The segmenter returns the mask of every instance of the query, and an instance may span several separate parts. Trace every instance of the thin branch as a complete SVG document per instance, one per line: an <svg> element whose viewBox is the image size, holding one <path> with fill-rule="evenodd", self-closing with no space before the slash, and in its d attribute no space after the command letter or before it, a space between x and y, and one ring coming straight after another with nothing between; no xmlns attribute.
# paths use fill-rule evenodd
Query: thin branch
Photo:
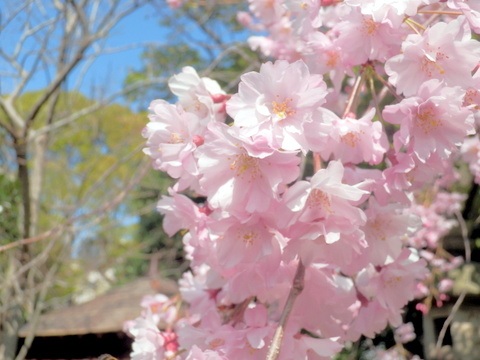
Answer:
<svg viewBox="0 0 480 360"><path fill-rule="evenodd" d="M67 2L72 5L72 7L74 10L74 12L77 16L80 21L80 25L83 33L88 33L88 21L86 18L85 13L83 8L79 6L75 0L68 0ZM68 14L68 11L65 12Z"/></svg>
<svg viewBox="0 0 480 360"><path fill-rule="evenodd" d="M92 45L94 52L88 55L85 55L83 59L85 62L81 67L75 83L72 88L74 91L79 88L85 78L86 73L94 62L101 56L105 55L109 55L134 49L142 48L143 49L151 47L155 47L159 48L165 45L165 43L159 42L144 42L116 47L105 48L105 46L98 44L94 44Z"/></svg>
<svg viewBox="0 0 480 360"><path fill-rule="evenodd" d="M85 193L80 201L78 205L81 207L85 201L89 199L93 193L101 187L109 176L114 173L114 171L128 160L134 156L139 153L144 146L143 142L135 149L127 154L105 171Z"/></svg>
<svg viewBox="0 0 480 360"><path fill-rule="evenodd" d="M294 305L295 301L298 296L303 291L304 285L305 267L300 259L299 261L293 281L292 288L291 288L278 325L268 351L266 358L266 360L274 360L278 357L280 350L285 328L289 317Z"/></svg>
<svg viewBox="0 0 480 360"><path fill-rule="evenodd" d="M48 272L44 279L39 296L38 300L36 303L35 310L30 322L32 324L31 331L25 339L24 343L20 349L15 359L16 360L23 360L26 356L31 345L35 337L35 331L37 327L40 316L47 293L47 291L51 285L53 277L57 270L58 270L59 264L54 264L48 271Z"/></svg>
<svg viewBox="0 0 480 360"><path fill-rule="evenodd" d="M5 28L20 14L25 11L25 9L29 4L29 2L25 1L21 3L19 7L15 10L13 12L7 19L3 20L3 14L6 12L0 12L0 33L2 33Z"/></svg>
<svg viewBox="0 0 480 360"><path fill-rule="evenodd" d="M5 98L5 99L0 96L0 106L4 112L7 116L12 126L5 127L10 133L15 139L21 135L15 130L15 128L24 129L25 123L22 117L18 112L13 104L12 98Z"/></svg>
<svg viewBox="0 0 480 360"><path fill-rule="evenodd" d="M34 120L40 110L50 97L59 87L70 73L80 61L93 40L93 37L87 36L83 40L80 47L77 51L70 63L64 66L58 71L56 76L50 84L43 93L39 100L35 103L30 112L26 117L27 124L31 124Z"/></svg>
<svg viewBox="0 0 480 360"><path fill-rule="evenodd" d="M374 72L378 80L385 86L396 99L396 100L400 102L404 99L399 95L397 93L394 87L386 80L376 72Z"/></svg>
<svg viewBox="0 0 480 360"><path fill-rule="evenodd" d="M354 104L358 97L360 93L361 85L363 82L364 77L364 73L361 74L361 75L356 78L353 88L349 96L348 101L343 114L343 118L344 118L353 110Z"/></svg>
<svg viewBox="0 0 480 360"><path fill-rule="evenodd" d="M468 288L464 287L452 308L448 316L443 325L438 337L435 348L436 352L439 353L443 343L444 338L449 327L455 316L462 304L467 294ZM465 263L468 264L471 262L471 250L470 243L468 235L468 231L466 223L461 214L457 209L455 215L459 223L461 230L465 251Z"/></svg>
<svg viewBox="0 0 480 360"><path fill-rule="evenodd" d="M140 88L145 86L168 82L168 78L155 78L153 79L149 79L131 84L125 87L121 90L109 96L102 101L99 101L87 107L57 121L51 124L34 131L31 131L28 138L29 141L38 136L45 133L54 131L59 129L74 122L82 117L98 110L112 102L117 98L128 94Z"/></svg>
<svg viewBox="0 0 480 360"><path fill-rule="evenodd" d="M456 16L460 16L464 14L461 12L450 11L438 10L421 10L416 13L418 14L434 14L445 15Z"/></svg>
<svg viewBox="0 0 480 360"><path fill-rule="evenodd" d="M108 210L120 204L128 194L133 187L135 185L142 179L150 168L150 162L146 158L139 167L139 169L135 172L135 176L124 188L118 195L109 202L98 208L89 212L84 213L77 216L72 216L68 218L62 223L43 233L37 236L26 238L0 246L0 253L17 247L34 243L38 241L43 240L60 233L67 227L79 220L97 215L100 217L105 215Z"/></svg>
<svg viewBox="0 0 480 360"><path fill-rule="evenodd" d="M373 78L371 75L368 80L369 84L370 90L374 104L376 110L377 116L378 116L381 121L382 119L382 113L380 109L380 106L376 91L375 92L375 87L374 83Z"/></svg>

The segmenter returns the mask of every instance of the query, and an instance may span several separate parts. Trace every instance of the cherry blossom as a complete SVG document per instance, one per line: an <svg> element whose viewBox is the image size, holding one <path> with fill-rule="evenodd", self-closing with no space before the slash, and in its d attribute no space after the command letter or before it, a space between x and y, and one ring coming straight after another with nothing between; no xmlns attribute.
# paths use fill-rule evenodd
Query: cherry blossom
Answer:
<svg viewBox="0 0 480 360"><path fill-rule="evenodd" d="M239 139L230 134L228 125L213 122L209 128L211 132L205 136L205 144L200 147L198 165L200 177L200 185L210 199L209 203L212 207L232 211L239 216L246 216L251 213L260 212L267 210L273 198L283 191L283 186L295 180L298 175L298 164L300 160L295 153L277 152L262 158L250 155Z"/></svg>
<svg viewBox="0 0 480 360"><path fill-rule="evenodd" d="M311 179L310 182L304 181L298 181L287 190L283 198L288 207L295 212L301 211L300 220L305 222L323 220L335 227L341 224L346 225L354 225L363 224L366 219L364 213L358 208L352 205L352 201L359 201L366 192L354 186L343 184L342 181L344 170L343 165L337 161L331 161L326 169L319 170Z"/></svg>
<svg viewBox="0 0 480 360"><path fill-rule="evenodd" d="M447 87L443 82L433 79L421 84L416 97L410 97L395 105L389 105L383 110L384 119L395 124L401 124L400 129L395 135L394 145L397 151L403 146L412 146L413 150L421 161L426 161L432 153L436 153L442 158L448 157L456 147L460 145L466 136L474 133L473 117L469 111L462 106L464 93L460 87Z"/></svg>
<svg viewBox="0 0 480 360"><path fill-rule="evenodd" d="M304 137L303 123L312 121L310 113L323 104L327 93L325 83L320 75L311 74L304 62L299 61L291 64L285 61L277 61L273 63L267 63L262 65L259 73L253 72L242 75L238 94L233 96L227 103L227 111L234 120L236 126L240 128L240 134L244 136L255 136L261 131L266 129L273 134L271 146L275 149L292 150L306 150L307 146Z"/></svg>
<svg viewBox="0 0 480 360"><path fill-rule="evenodd" d="M383 159L383 155L387 152L388 143L386 135L383 131L381 123L377 121L373 122L372 120L375 114L375 109L370 109L364 116L359 119L347 118L334 120L331 124L332 131L330 133L330 139L328 140L324 150L319 152L326 161L333 155L333 159L340 160L345 164L351 163L355 164L366 162L372 165L380 163Z"/></svg>
<svg viewBox="0 0 480 360"><path fill-rule="evenodd" d="M432 305L443 306L453 282L445 274L466 260L446 254L439 241L462 222L459 216L467 196L457 192L459 182L480 181L480 151L476 131L479 127L480 44L470 33L479 31L478 4L457 0L344 0L248 0L250 13L238 13L240 24L261 33L248 39L251 47L273 60L241 76L237 93L227 94L214 79L202 77L192 67L186 67L168 82L172 92L179 99L175 105L158 99L151 103L149 121L142 135L147 139L144 152L152 158L152 166L178 181L158 203L156 209L164 215L163 227L169 236L182 232L185 257L191 266L179 281L180 295L172 300L160 295L144 298L142 316L127 323L126 330L134 339L133 359L210 360L265 359L270 349L279 350L277 360L327 360L339 352L349 341L375 337L390 325L399 344L413 340L412 324L404 324L403 308L416 298L416 308L426 314ZM385 359L401 356L396 349L374 349L370 353ZM178 313L175 301L181 298L186 313ZM283 331L282 341L273 340L275 331ZM203 196L202 205L192 201L191 196Z"/></svg>
<svg viewBox="0 0 480 360"><path fill-rule="evenodd" d="M172 178L179 178L182 176L195 175L197 171L193 153L197 147L194 136L202 136L204 132L200 125L199 120L195 115L184 111L182 107L169 104L161 100L156 100L149 106L152 113L149 117L151 121L147 125L143 131L142 135L147 138L147 147L143 151L153 159L153 168L167 172Z"/></svg>
<svg viewBox="0 0 480 360"><path fill-rule="evenodd" d="M464 27L464 19L458 18L448 23L440 22L427 29L423 34L409 34L402 45L402 53L391 57L385 64L385 70L389 76L389 81L396 87L398 91L406 96L413 96L424 82L431 79L443 80L446 86L458 86L466 87L470 85L472 80L471 73L477 65L480 52L480 44L471 38L470 31Z"/></svg>

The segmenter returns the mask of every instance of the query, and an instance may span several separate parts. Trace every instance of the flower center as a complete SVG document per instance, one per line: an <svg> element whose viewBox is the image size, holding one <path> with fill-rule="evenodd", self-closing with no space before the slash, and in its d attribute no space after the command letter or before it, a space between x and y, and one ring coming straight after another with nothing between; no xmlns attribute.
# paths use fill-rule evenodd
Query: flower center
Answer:
<svg viewBox="0 0 480 360"><path fill-rule="evenodd" d="M220 338L216 338L214 339L207 344L214 349L219 347L225 344L225 340Z"/></svg>
<svg viewBox="0 0 480 360"><path fill-rule="evenodd" d="M307 205L309 208L320 207L324 209L329 213L334 213L334 212L331 208L331 202L329 194L326 193L319 189L313 189L310 193L307 200Z"/></svg>
<svg viewBox="0 0 480 360"><path fill-rule="evenodd" d="M474 89L470 89L466 91L466 92L463 103L463 106L470 106L474 105L472 109L479 110L480 108L479 104L480 102L480 92Z"/></svg>
<svg viewBox="0 0 480 360"><path fill-rule="evenodd" d="M421 60L421 70L426 74L428 78L433 78L434 74L441 75L445 73L445 71L443 67L435 61L430 59L426 56L424 55ZM437 60L441 60L445 58L446 56L442 53L437 53L436 58Z"/></svg>
<svg viewBox="0 0 480 360"><path fill-rule="evenodd" d="M348 132L348 133L340 137L341 142L353 148L354 147L355 147L360 140L359 134L354 132Z"/></svg>
<svg viewBox="0 0 480 360"><path fill-rule="evenodd" d="M174 132L170 133L170 140L167 142L170 144L174 144L185 143L185 140L182 134L178 133L172 133Z"/></svg>
<svg viewBox="0 0 480 360"><path fill-rule="evenodd" d="M383 241L387 240L386 239L386 234L384 230L385 224L385 222L378 218L376 218L376 219L370 222L369 221L369 226L371 229L375 237Z"/></svg>
<svg viewBox="0 0 480 360"><path fill-rule="evenodd" d="M400 276L394 276L396 277L392 277L386 280L385 283L386 286L395 286L400 282L401 282L403 278Z"/></svg>
<svg viewBox="0 0 480 360"><path fill-rule="evenodd" d="M379 25L379 24L375 22L372 18L365 18L363 19L362 32L366 34L371 35L375 34Z"/></svg>
<svg viewBox="0 0 480 360"><path fill-rule="evenodd" d="M291 98L284 98L283 101L280 101L280 97L279 95L275 95L278 101L272 101L272 112L281 120L285 119L287 116L291 116L295 114L297 112L291 108L289 104L292 100Z"/></svg>
<svg viewBox="0 0 480 360"><path fill-rule="evenodd" d="M437 113L433 105L429 105L420 109L416 117L415 122L416 127L420 129L425 135L430 133L438 127L443 126L442 120L438 118Z"/></svg>
<svg viewBox="0 0 480 360"><path fill-rule="evenodd" d="M245 153L233 155L233 161L230 164L230 170L234 171L236 177L243 179L247 179L249 183L257 179L263 177L260 170L258 163L258 159L250 156ZM232 160L230 156L227 160Z"/></svg>
<svg viewBox="0 0 480 360"><path fill-rule="evenodd" d="M326 65L333 68L337 66L338 62L340 57L338 52L333 50L328 50L326 53L328 59Z"/></svg>
<svg viewBox="0 0 480 360"><path fill-rule="evenodd" d="M248 247L254 244L255 240L259 239L258 238L258 236L257 232L256 232L252 230L245 232L241 232L239 235L239 237L244 244Z"/></svg>

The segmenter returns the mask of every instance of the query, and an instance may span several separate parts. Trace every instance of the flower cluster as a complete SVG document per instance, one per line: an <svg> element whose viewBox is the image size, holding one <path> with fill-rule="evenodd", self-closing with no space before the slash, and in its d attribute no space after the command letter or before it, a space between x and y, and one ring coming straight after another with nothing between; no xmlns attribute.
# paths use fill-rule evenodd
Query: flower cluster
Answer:
<svg viewBox="0 0 480 360"><path fill-rule="evenodd" d="M440 238L455 226L453 205L464 199L448 189L459 177L453 161L467 161L477 182L480 177L480 154L476 130L478 125L479 84L475 72L480 56L480 43L472 39L471 31L479 31L478 9L464 1L410 0L301 0L249 0L251 14L239 14L240 22L270 35L249 38L249 45L278 60L261 65L260 70L242 75L237 94L227 95L214 80L200 77L190 66L170 80L170 88L179 100L173 105L157 99L150 105L150 120L143 133L148 142L145 149L155 169L164 171L178 181L158 203L158 210L165 215L163 227L170 236L183 229L184 248L192 267L180 281L181 297L189 305L185 316L173 316L168 306L161 317L150 310L130 325L129 331L135 338L133 359L265 359L280 322L284 336L277 359L331 359L347 342L374 336L387 326L398 327L399 344L412 339L410 327L402 326L402 308L416 296L428 297L431 280L426 264L434 262L442 270L459 264L433 254ZM444 299L449 283L445 278L437 287L437 305ZM290 296L297 283L301 282L299 294L285 322ZM167 332L156 329L160 318L168 318ZM202 196L207 200L199 205L186 195Z"/></svg>

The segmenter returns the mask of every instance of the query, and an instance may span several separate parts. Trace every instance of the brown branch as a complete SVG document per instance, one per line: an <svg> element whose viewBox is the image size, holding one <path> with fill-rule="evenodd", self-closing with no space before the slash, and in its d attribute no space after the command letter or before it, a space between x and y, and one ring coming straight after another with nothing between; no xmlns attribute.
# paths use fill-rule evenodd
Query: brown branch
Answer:
<svg viewBox="0 0 480 360"><path fill-rule="evenodd" d="M35 337L35 331L37 327L41 312L43 309L44 303L47 293L47 291L52 282L54 275L58 269L59 265L55 263L48 271L48 272L44 279L40 292L38 300L35 305L35 310L30 322L32 325L30 332L25 339L24 343L20 349L14 360L24 360L32 344Z"/></svg>
<svg viewBox="0 0 480 360"><path fill-rule="evenodd" d="M145 159L136 172L135 176L116 197L102 206L90 212L81 214L81 215L69 217L61 224L41 234L30 238L26 238L0 246L0 253L16 247L30 244L45 239L58 233L76 221L96 215L104 218L106 211L120 204L130 191L145 175L150 168L150 160Z"/></svg>
<svg viewBox="0 0 480 360"><path fill-rule="evenodd" d="M466 296L468 291L467 287L464 287L452 308L439 333L435 348L436 353L439 353L443 343L444 338L446 334L448 328L453 320L455 316L462 304ZM457 209L455 215L459 223L461 229L462 237L464 243L465 253L465 263L468 264L471 262L471 252L470 241L468 235L468 231L466 223L461 214Z"/></svg>
<svg viewBox="0 0 480 360"><path fill-rule="evenodd" d="M70 63L60 69L57 74L55 78L43 93L39 100L35 103L31 110L26 117L27 124L26 128L27 130L36 117L42 107L60 86L69 74L76 66L80 61L82 59L83 55L90 45L94 38L87 35L82 41L82 43L79 49Z"/></svg>
<svg viewBox="0 0 480 360"><path fill-rule="evenodd" d="M117 98L128 94L144 86L168 82L168 78L156 78L152 79L149 79L131 84L125 87L121 90L112 94L104 99L82 109L74 113L63 118L61 118L51 124L30 132L28 140L30 140L40 135L57 130L74 122L84 116L92 113L104 107L108 104L112 102Z"/></svg>
<svg viewBox="0 0 480 360"><path fill-rule="evenodd" d="M291 288L285 305L280 319L279 324L276 330L268 351L266 358L266 360L276 360L279 354L284 333L284 329L294 305L295 301L298 296L303 291L304 285L305 267L300 259L296 271L293 281L292 288Z"/></svg>
<svg viewBox="0 0 480 360"><path fill-rule="evenodd" d="M348 101L343 114L343 118L345 118L348 114L349 113L353 111L354 105L354 104L357 100L360 93L361 85L363 82L364 76L363 72L361 75L356 78L352 91L349 96Z"/></svg>

